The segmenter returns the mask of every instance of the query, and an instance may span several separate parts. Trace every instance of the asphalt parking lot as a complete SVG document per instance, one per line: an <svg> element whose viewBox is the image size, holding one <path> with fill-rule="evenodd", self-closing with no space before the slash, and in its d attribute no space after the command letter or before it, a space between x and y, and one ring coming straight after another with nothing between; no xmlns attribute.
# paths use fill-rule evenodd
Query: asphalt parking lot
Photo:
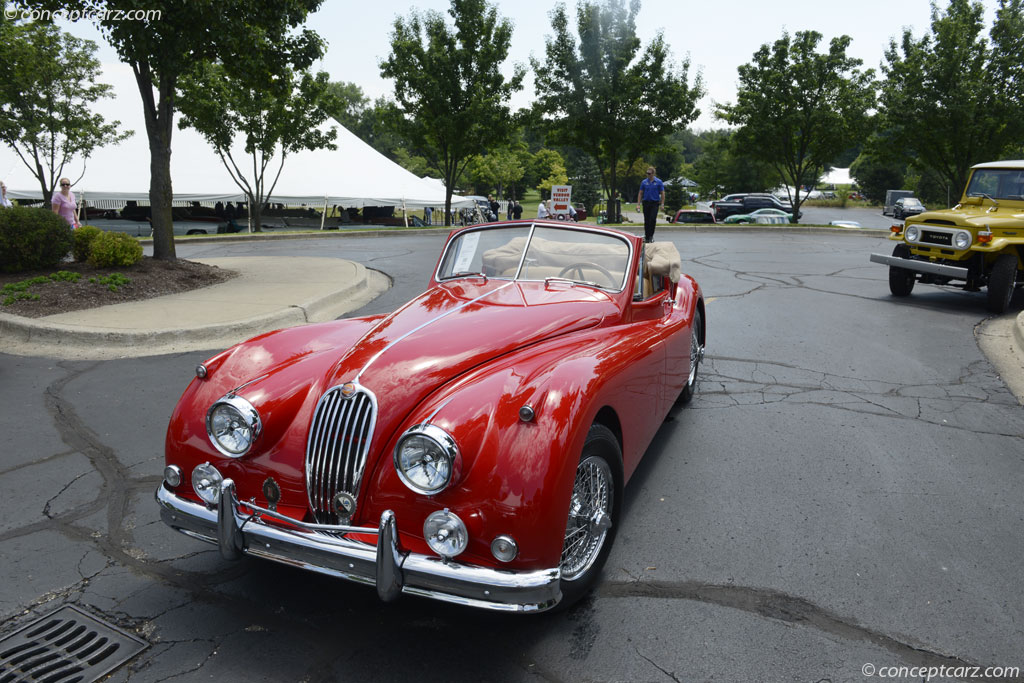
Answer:
<svg viewBox="0 0 1024 683"><path fill-rule="evenodd" d="M65 603L78 605L141 636L150 646L111 676L110 681L225 680L274 681L514 681L867 680L882 667L1023 667L1024 609L1020 567L1024 565L1024 414L976 343L974 329L985 318L984 295L921 285L908 300L889 297L885 268L868 263L868 253L886 249L886 240L859 234L662 232L658 238L673 241L707 296L707 356L694 402L670 414L628 487L619 535L596 594L563 614L513 618L408 598L385 607L373 590L253 559L228 564L214 548L173 533L160 522L153 496L163 466L162 445L170 411L206 351L118 361L68 361L0 355L0 429L7 437L0 463L0 546L5 580L0 583L0 637ZM391 275L394 287L353 315L389 312L422 289L445 237L438 235L178 245L180 257L319 255L350 259ZM1020 289L1011 309L1024 307Z"/></svg>

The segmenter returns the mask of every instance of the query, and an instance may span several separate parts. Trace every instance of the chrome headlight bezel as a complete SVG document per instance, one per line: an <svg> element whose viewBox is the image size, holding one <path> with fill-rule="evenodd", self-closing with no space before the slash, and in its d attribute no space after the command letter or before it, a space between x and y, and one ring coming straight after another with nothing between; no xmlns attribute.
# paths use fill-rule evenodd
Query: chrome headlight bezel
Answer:
<svg viewBox="0 0 1024 683"><path fill-rule="evenodd" d="M461 466L461 456L454 438L441 428L431 424L418 424L408 429L399 439L394 450L393 459L396 472L403 483L414 492L426 495L434 495L446 489L458 476ZM419 481L409 472L412 468L403 456L404 449L414 440L424 440L428 446L432 446L437 459L428 463L435 466L435 476L429 485Z"/></svg>
<svg viewBox="0 0 1024 683"><path fill-rule="evenodd" d="M960 230L953 235L952 242L954 248L960 250L965 250L969 248L973 242L973 237L969 231Z"/></svg>
<svg viewBox="0 0 1024 683"><path fill-rule="evenodd" d="M239 458L249 452L256 441L262 429L262 424L258 411L250 402L239 396L232 394L228 394L213 403L208 410L206 417L206 429L211 444L223 455L230 458ZM248 430L249 435L243 449L233 448L221 441L215 431L214 421L216 412L221 408L235 413L241 426Z"/></svg>
<svg viewBox="0 0 1024 683"><path fill-rule="evenodd" d="M904 237L907 242L919 242L921 235L920 230L915 224L910 226L906 226L904 230Z"/></svg>

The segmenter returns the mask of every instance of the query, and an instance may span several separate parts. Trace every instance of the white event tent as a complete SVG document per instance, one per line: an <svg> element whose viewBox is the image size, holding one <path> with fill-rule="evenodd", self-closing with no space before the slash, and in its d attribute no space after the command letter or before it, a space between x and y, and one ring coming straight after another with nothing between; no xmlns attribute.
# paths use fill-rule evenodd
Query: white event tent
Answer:
<svg viewBox="0 0 1024 683"><path fill-rule="evenodd" d="M302 151L288 156L272 194L265 201L290 205L360 207L369 206L392 206L411 210L444 206L445 190L443 183L433 179L420 178L384 156L339 124L331 123L338 131L335 150ZM82 159L75 159L63 172L74 183L73 190L81 201L130 201L147 202L150 178L148 147L143 127L137 125L135 135L118 145L101 148L83 165ZM204 139L192 130L175 130L172 145L171 176L175 202L245 202L245 196L231 178L221 161ZM0 179L5 181L10 199L42 199L38 182L11 149L5 147L0 150ZM252 169L252 160L239 145L234 161L243 169ZM472 206L474 201L453 195L452 207ZM267 168L268 179L277 172L279 156Z"/></svg>

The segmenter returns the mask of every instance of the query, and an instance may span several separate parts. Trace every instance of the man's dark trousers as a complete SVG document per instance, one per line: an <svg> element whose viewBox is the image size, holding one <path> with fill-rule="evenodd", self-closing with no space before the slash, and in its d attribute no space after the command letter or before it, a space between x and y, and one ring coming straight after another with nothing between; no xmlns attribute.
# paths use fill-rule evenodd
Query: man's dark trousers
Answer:
<svg viewBox="0 0 1024 683"><path fill-rule="evenodd" d="M653 241L654 234L659 212L660 202L656 200L644 200L642 205L643 209L645 228L645 241L649 242Z"/></svg>

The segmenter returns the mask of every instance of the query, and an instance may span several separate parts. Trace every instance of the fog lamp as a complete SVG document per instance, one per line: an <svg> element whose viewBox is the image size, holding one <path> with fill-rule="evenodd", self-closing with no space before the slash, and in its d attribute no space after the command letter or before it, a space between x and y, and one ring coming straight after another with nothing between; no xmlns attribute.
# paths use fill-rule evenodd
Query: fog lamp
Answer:
<svg viewBox="0 0 1024 683"><path fill-rule="evenodd" d="M192 486L196 493L203 501L212 506L217 504L219 499L221 483L223 482L223 477L218 470L208 462L197 466L193 471L192 476Z"/></svg>
<svg viewBox="0 0 1024 683"><path fill-rule="evenodd" d="M965 231L959 231L954 235L953 242L954 246L958 249L966 249L972 244L972 237L970 233Z"/></svg>
<svg viewBox="0 0 1024 683"><path fill-rule="evenodd" d="M468 544L468 532L462 520L446 508L441 511L437 511L429 515L423 524L424 537L430 548L436 553L446 559L456 556L465 550Z"/></svg>
<svg viewBox="0 0 1024 683"><path fill-rule="evenodd" d="M498 560L502 562L509 562L515 559L518 554L518 547L515 541L510 536L502 535L495 538L491 544L491 551L493 556Z"/></svg>
<svg viewBox="0 0 1024 683"><path fill-rule="evenodd" d="M172 465L168 465L164 471L164 480L167 485L172 488L175 488L181 484L182 478L182 473L179 467Z"/></svg>

